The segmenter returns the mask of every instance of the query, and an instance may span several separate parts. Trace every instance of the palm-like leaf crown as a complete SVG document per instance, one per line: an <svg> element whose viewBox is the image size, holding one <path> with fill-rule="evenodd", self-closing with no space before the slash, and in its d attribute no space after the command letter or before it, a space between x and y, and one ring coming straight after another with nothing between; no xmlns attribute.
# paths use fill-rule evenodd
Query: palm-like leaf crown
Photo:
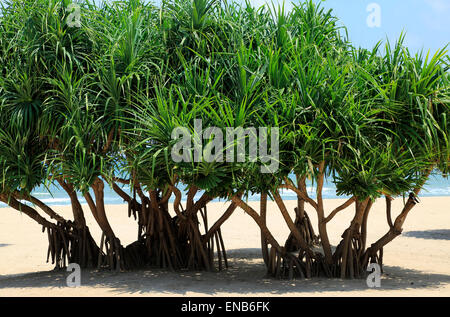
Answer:
<svg viewBox="0 0 450 317"><path fill-rule="evenodd" d="M345 29L340 29L334 16L312 1L307 1L288 11L283 6L254 8L249 2L242 4L226 1L202 0L183 0L163 1L159 7L140 0L97 4L86 1L81 3L81 28L69 27L66 22L70 0L21 1L11 0L2 6L0 18L0 136L2 176L2 191L27 190L56 177L68 178L80 191L86 191L97 176L129 175L149 188L164 188L177 182L199 187L215 196L226 197L233 193L265 192L275 188L293 173L303 177L316 178L320 162L326 162L326 175L337 184L338 194L350 194L361 198L406 192L421 184L423 171L435 166L448 174L450 151L448 142L449 120L449 59L444 49L434 54L411 54L403 45L403 36L394 47L377 45L372 51L352 47L345 36ZM194 119L201 119L204 127L232 128L243 127L278 127L280 132L279 170L273 174L260 174L260 161L177 163L172 160L170 154L175 142L170 135L175 127L184 127L194 132ZM205 147L210 140L202 140Z"/></svg>

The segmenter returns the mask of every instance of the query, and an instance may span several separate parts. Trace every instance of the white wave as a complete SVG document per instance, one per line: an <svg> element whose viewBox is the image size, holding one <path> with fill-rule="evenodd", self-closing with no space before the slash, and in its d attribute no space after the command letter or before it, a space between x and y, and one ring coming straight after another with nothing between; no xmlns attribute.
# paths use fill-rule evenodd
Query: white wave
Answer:
<svg viewBox="0 0 450 317"><path fill-rule="evenodd" d="M426 196L427 195L450 195L450 187L446 187L448 188L434 188L432 189L428 188L423 190L422 194Z"/></svg>
<svg viewBox="0 0 450 317"><path fill-rule="evenodd" d="M58 203L70 203L70 198L48 198L40 200L45 203L51 203L49 204Z"/></svg>
<svg viewBox="0 0 450 317"><path fill-rule="evenodd" d="M31 194L34 196L51 196L51 194L47 192L35 192Z"/></svg>

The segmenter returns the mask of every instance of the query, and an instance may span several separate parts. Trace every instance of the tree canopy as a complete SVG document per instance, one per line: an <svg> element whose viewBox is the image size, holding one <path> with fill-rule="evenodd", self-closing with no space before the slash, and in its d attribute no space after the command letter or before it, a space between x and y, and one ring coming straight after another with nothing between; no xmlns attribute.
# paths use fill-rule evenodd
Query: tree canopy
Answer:
<svg viewBox="0 0 450 317"><path fill-rule="evenodd" d="M292 10L286 10L284 5L253 7L250 2L206 0L164 0L158 5L139 0L105 2L77 1L77 7L70 0L6 0L0 9L0 199L12 207L24 211L63 240L67 239L81 251L68 250L61 242L59 250L50 240L50 249L57 250L57 261L82 261L86 264L128 268L147 263L178 268L210 268L214 266L214 242L219 255L219 267L227 260L219 226L239 207L244 209L261 228L264 260L272 274L321 275L351 277L362 274L369 261L381 262L383 246L401 232L402 225L430 173L448 174L450 166L449 58L446 47L436 53L424 52L412 53L404 45L404 34L395 44L379 42L372 50L354 47L333 13L310 0L294 4ZM240 159L227 147L215 148L214 159L192 160L205 149L210 152L216 137L241 128L267 132L256 136L257 143L277 147L276 169L264 174L261 167L270 164L258 146L257 157ZM129 204L129 212L138 219L138 242L124 249L108 223L104 202L104 186L109 186ZM70 195L74 214L73 225L31 195L36 186L58 184ZM366 250L367 219L372 202L385 196L390 231ZM354 203L355 217L335 252L331 250L325 225L336 213ZM265 225L267 195L275 201L292 233L284 248L275 240ZM87 229L76 192L83 195L104 234L99 249L92 238L80 238L80 232ZM227 199L231 205L215 225L201 233L198 216L206 220L206 205L216 198ZM338 195L352 197L340 207L325 216L322 193L325 178L336 185ZM193 135L187 160L174 160L172 154L179 141L172 134L179 127ZM295 222L291 219L279 193L282 189L291 189L299 196ZM409 195L409 200L395 221L391 220L390 199L400 195ZM305 202L318 212L318 235L316 239L304 208ZM261 209L259 214L246 203L245 197L253 193L261 194ZM232 139L233 148L241 141L248 153L256 147L250 132L238 140ZM51 216L57 223L45 221L36 210L21 202L27 200ZM306 179L314 181L317 195L315 201L307 195ZM122 191L119 183L130 184L133 193ZM186 187L188 200L183 207L181 192ZM312 251L312 243L319 243L323 253ZM286 251L294 245L299 253L294 257ZM196 129L199 121L202 125L202 136ZM172 196L175 200L172 208L167 204ZM196 193L202 193L201 199L194 199ZM110 244L103 254L103 243ZM266 244L273 246L270 255Z"/></svg>

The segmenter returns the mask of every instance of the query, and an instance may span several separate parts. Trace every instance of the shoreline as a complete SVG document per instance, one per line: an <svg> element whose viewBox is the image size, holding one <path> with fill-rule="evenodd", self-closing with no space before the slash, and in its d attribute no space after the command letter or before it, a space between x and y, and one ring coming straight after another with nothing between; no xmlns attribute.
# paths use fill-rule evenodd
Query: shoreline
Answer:
<svg viewBox="0 0 450 317"><path fill-rule="evenodd" d="M221 228L230 263L230 269L218 273L198 272L173 272L150 268L131 272L115 273L105 271L85 270L85 279L80 288L69 288L65 286L66 271L55 272L52 265L45 263L47 248L46 242L47 238L41 231L41 227L24 215L9 208L0 208L0 296L189 296L450 296L450 214L447 209L450 204L450 197L422 197L421 202L412 210L405 223L403 234L385 248L384 257L385 266L380 289L369 289L364 280L347 280L318 278L307 280L277 280L265 277L265 270L259 249L260 241L259 229L250 217L239 208ZM106 205L110 222L124 246L136 240L137 232L135 220L127 217L127 205ZM383 200L379 200L375 204L369 220L369 244L385 233L387 229ZM275 204L271 201L268 205L268 226L279 243L284 243L288 230ZM337 215L329 225L330 242L334 245L339 242L340 236L354 214L350 207ZM225 210L227 203L212 203L208 208L211 224ZM99 239L100 233L89 210L84 206L86 219L95 239ZM56 210L69 219L71 213L71 206L53 206ZM325 205L328 214L342 199L326 199ZM403 199L395 199L393 203L393 214L397 215ZM316 229L317 219L311 208L306 208ZM286 200L286 204L292 216L295 201ZM255 208L259 202L249 202Z"/></svg>

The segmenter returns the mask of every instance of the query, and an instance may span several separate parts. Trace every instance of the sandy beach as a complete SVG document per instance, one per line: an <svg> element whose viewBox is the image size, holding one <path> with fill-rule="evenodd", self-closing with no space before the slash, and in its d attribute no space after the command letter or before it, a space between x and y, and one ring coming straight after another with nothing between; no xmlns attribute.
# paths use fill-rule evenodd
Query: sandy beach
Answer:
<svg viewBox="0 0 450 317"><path fill-rule="evenodd" d="M317 279L276 280L265 276L265 268L261 258L259 229L252 219L241 210L237 210L223 227L223 235L228 252L230 269L220 272L170 272L165 270L151 269L122 273L92 270L82 270L81 288L70 288L66 286L67 271L53 271L52 263L46 263L47 239L40 227L26 216L10 208L0 208L0 296L281 296L450 296L450 197L429 197L421 199L421 203L414 208L405 223L403 234L384 249L384 272L381 282L381 288L375 289L368 288L365 280ZM112 227L125 246L136 239L137 231L134 219L127 218L127 205L112 205L106 207ZM368 243L372 243L387 231L384 200L379 200L375 205L369 220ZM335 245L353 216L354 209L350 208L338 214L328 227L331 243ZM269 206L268 221L269 227L279 242L284 243L289 230L272 202ZM216 220L226 208L227 203L212 203L208 209L210 222ZM91 231L96 239L100 239L100 230L85 206L85 213ZM71 206L53 207L64 216L70 218ZM342 200L326 200L325 205L328 212L340 204ZM401 210L403 199L396 199L393 203L394 216ZM318 221L310 207L309 214L314 224ZM296 201L286 201L288 208L292 211ZM257 209L258 203L250 203Z"/></svg>

